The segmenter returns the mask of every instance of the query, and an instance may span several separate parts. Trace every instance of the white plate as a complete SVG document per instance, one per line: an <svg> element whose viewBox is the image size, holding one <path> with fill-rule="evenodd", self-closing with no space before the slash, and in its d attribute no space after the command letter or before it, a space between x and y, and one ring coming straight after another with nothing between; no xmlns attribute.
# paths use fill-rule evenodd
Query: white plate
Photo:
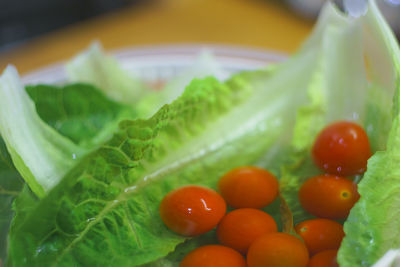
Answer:
<svg viewBox="0 0 400 267"><path fill-rule="evenodd" d="M175 76L181 71L192 64L201 51L206 50L212 52L215 58L222 68L229 73L234 73L243 70L248 70L257 69L272 63L281 61L287 57L283 54L266 50L258 50L233 46L213 45L177 45L149 46L141 48L131 47L119 50L111 51L111 55L115 56L126 70L136 73L146 81L151 82L162 80L167 80ZM28 73L21 78L25 84L48 83L59 83L65 80L64 62L60 62Z"/></svg>

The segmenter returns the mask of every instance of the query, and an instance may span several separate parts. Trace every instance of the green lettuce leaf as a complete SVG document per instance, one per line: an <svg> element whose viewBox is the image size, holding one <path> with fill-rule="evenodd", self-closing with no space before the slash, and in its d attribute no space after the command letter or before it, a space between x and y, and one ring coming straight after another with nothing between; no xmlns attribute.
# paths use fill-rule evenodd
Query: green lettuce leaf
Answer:
<svg viewBox="0 0 400 267"><path fill-rule="evenodd" d="M136 112L129 106L110 100L95 87L91 85L79 83L77 84L69 84L62 87L51 85L31 85L26 87L26 91L35 104L36 110L41 119L61 134L69 139L81 147L91 149L104 142L107 138L111 137L119 122L124 119L132 119L136 117Z"/></svg>
<svg viewBox="0 0 400 267"><path fill-rule="evenodd" d="M24 88L14 67L8 66L0 78L0 132L10 154L14 165L19 173L34 192L41 197L55 185L75 163L77 158L84 154L85 150L76 145L67 138L62 136L40 119L35 109L34 103L29 97Z"/></svg>
<svg viewBox="0 0 400 267"><path fill-rule="evenodd" d="M46 85L27 86L25 89L34 103L38 114L42 120L51 126L60 133L73 141L80 146L92 149L97 146L110 136L117 127L119 121L125 118L134 118L135 114L130 107L119 104L108 99L94 87L86 84L73 84L62 87ZM0 137L0 245L0 258L5 259L6 239L10 223L13 215L12 203L23 187L23 180L14 166L3 140ZM17 211L26 209L27 202L23 205L16 205Z"/></svg>
<svg viewBox="0 0 400 267"><path fill-rule="evenodd" d="M390 249L400 247L400 223L398 219L400 212L398 208L400 204L400 171L399 167L400 157L400 127L399 123L400 117L399 107L400 71L400 49L395 37L377 8L376 3L372 0L367 14L361 18L364 24L365 32L369 33L369 38L373 43L367 47L371 53L371 61L379 62L379 65L371 64L373 77L376 78L378 86L382 88L396 88L393 107L392 126L387 141L386 150L377 152L369 161L367 171L358 186L361 197L352 210L344 226L346 235L339 251L338 258L340 266L371 266Z"/></svg>
<svg viewBox="0 0 400 267"><path fill-rule="evenodd" d="M228 74L219 64L214 58L211 52L204 50L198 56L194 63L182 72L170 80L159 90L152 90L138 102L137 109L141 117L146 118L150 117L164 105L170 103L182 94L185 88L190 82L192 80L196 78L204 78L208 76L213 76L222 81L228 78Z"/></svg>
<svg viewBox="0 0 400 267"><path fill-rule="evenodd" d="M334 121L343 120L355 121L363 124L366 118L370 116L367 97L369 90L364 64L362 29L360 24L356 23L339 12L332 4L328 3L321 13L318 24L314 31L314 36L321 36L321 41L317 47L314 37L303 46L308 47L312 46L318 57L317 62L318 66L314 72L308 91L310 103L298 109L294 132L290 146L285 152L288 156L286 161L281 165L281 194L286 200L293 213L295 224L313 217L301 208L298 198L298 190L305 180L321 173L311 159L311 148L318 132L326 125Z"/></svg>
<svg viewBox="0 0 400 267"><path fill-rule="evenodd" d="M158 215L158 204L163 196L173 188L187 184L198 184L214 187L220 176L233 167L257 163L264 167L275 164L273 155L278 151L269 148L278 143L283 143L290 135L295 115L293 108L306 102L305 92L310 78L306 71L313 67L313 53L302 54L272 70L274 75L268 71L236 76L225 83L220 83L212 78L193 81L179 98L170 105L166 105L149 120L124 121L112 139L81 162L21 221L16 218L10 240L10 257L15 266L40 266L44 264L62 266L76 265L80 266L104 264L110 266L135 266L154 261L167 255L179 244L185 241L184 237L178 236L165 228Z"/></svg>
<svg viewBox="0 0 400 267"><path fill-rule="evenodd" d="M14 213L12 209L12 204L13 200L17 197L23 186L23 180L18 173L13 164L3 140L0 137L0 261L6 258L7 237L10 224L12 218Z"/></svg>
<svg viewBox="0 0 400 267"><path fill-rule="evenodd" d="M128 74L128 72L123 69L115 59L105 54L100 44L96 42L90 46L88 50L83 52L66 64L66 71L69 82L82 82L92 84L101 89L110 98L122 103L132 104L138 102L141 98L141 97L149 92L149 88L145 85L141 79L133 74Z"/></svg>

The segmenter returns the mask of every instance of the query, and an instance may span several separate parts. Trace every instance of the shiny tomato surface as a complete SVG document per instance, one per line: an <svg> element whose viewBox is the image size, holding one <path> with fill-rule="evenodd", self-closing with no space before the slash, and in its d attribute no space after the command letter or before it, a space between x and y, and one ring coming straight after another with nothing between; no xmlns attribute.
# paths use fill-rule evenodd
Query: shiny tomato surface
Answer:
<svg viewBox="0 0 400 267"><path fill-rule="evenodd" d="M178 267L246 267L246 262L243 256L238 252L231 248L219 245L207 245L196 249L189 253L182 261Z"/></svg>
<svg viewBox="0 0 400 267"><path fill-rule="evenodd" d="M255 240L250 247L247 254L247 259L248 267L264 267L268 266L279 267L306 267L309 260L309 254L307 249L303 242L299 238L289 234L283 233L269 233Z"/></svg>
<svg viewBox="0 0 400 267"><path fill-rule="evenodd" d="M314 255L310 260L308 267L339 267L339 266L337 262L337 250L324 250L326 251L318 252L320 253Z"/></svg>
<svg viewBox="0 0 400 267"><path fill-rule="evenodd" d="M367 166L367 161L371 155L370 143L367 135L363 128L352 122L341 121L329 125L320 132L316 139L312 149L312 157L316 165L324 171L324 172L341 176L349 176L364 173Z"/></svg>
<svg viewBox="0 0 400 267"><path fill-rule="evenodd" d="M224 216L217 228L217 236L220 243L235 249L242 253L246 253L249 247L256 239L269 232L277 232L278 228L276 222L270 215L263 211L256 209L244 208L242 209L238 209L230 212Z"/></svg>
<svg viewBox="0 0 400 267"><path fill-rule="evenodd" d="M219 182L219 191L229 205L235 208L262 208L268 205L274 201L278 195L278 181L274 175L266 170L252 166L244 166L233 169L222 177Z"/></svg>
<svg viewBox="0 0 400 267"><path fill-rule="evenodd" d="M332 219L343 219L347 217L351 209L359 198L359 195L357 191L357 185L350 180L345 178L332 175L320 175L308 179L301 187L299 191L299 200L303 208L311 214L317 217Z"/></svg>
<svg viewBox="0 0 400 267"><path fill-rule="evenodd" d="M194 236L202 234L209 231L217 226L217 225L224 215L226 211L226 205L224 200L218 193L211 189L199 186L185 186L172 191L165 196L160 205L160 214L161 218L167 227L177 233L186 236Z"/></svg>
<svg viewBox="0 0 400 267"><path fill-rule="evenodd" d="M307 220L300 223L295 226L296 231L303 239L311 255L313 255L319 252L330 249L339 249L341 243L344 236L343 226L337 222L332 220L326 219L310 219L312 220Z"/></svg>

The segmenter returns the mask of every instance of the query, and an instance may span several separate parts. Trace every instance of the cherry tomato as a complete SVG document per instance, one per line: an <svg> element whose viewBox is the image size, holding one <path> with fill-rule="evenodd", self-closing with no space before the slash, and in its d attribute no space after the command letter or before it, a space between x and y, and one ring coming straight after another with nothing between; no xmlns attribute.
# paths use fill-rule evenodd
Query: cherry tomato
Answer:
<svg viewBox="0 0 400 267"><path fill-rule="evenodd" d="M284 233L269 233L259 238L253 242L248 251L247 258L248 267L263 267L267 266L280 267L306 267L309 260L309 254L307 249L303 242L298 238L292 235Z"/></svg>
<svg viewBox="0 0 400 267"><path fill-rule="evenodd" d="M273 218L267 213L257 209L244 208L242 209L238 209L228 213L223 218L217 228L217 236L220 243L235 249L242 253L246 253L249 247L256 239L269 232L277 232L278 230L277 225Z"/></svg>
<svg viewBox="0 0 400 267"><path fill-rule="evenodd" d="M160 216L166 226L176 233L186 236L193 236L205 233L217 226L217 225L224 215L226 211L226 204L223 198L218 193L211 189L199 186L184 186L167 194L162 201L160 207Z"/></svg>
<svg viewBox="0 0 400 267"><path fill-rule="evenodd" d="M339 266L336 259L337 257L337 250L325 250L314 255L310 260L308 267L339 267Z"/></svg>
<svg viewBox="0 0 400 267"><path fill-rule="evenodd" d="M334 221L326 219L310 219L312 220L307 220L300 223L295 226L296 231L303 239L311 255L325 250L332 249L339 249L342 240L344 236L343 226L340 224Z"/></svg>
<svg viewBox="0 0 400 267"><path fill-rule="evenodd" d="M246 262L243 256L239 253L231 248L219 245L206 245L208 246L203 246L196 249L187 254L178 267L246 267Z"/></svg>
<svg viewBox="0 0 400 267"><path fill-rule="evenodd" d="M351 209L360 197L357 191L357 185L348 179L331 175L320 175L309 179L302 185L299 191L299 199L303 208L311 214L317 217L333 219L343 219L347 217Z"/></svg>
<svg viewBox="0 0 400 267"><path fill-rule="evenodd" d="M278 194L278 182L275 176L266 170L257 167L247 166L236 168L225 174L219 181L219 191L229 205L235 208L262 208L268 205L274 201Z"/></svg>
<svg viewBox="0 0 400 267"><path fill-rule="evenodd" d="M370 144L366 132L358 124L343 121L329 125L320 132L312 148L312 156L316 165L327 173L343 176L347 176L359 174L365 172L367 165L367 161L371 155Z"/></svg>

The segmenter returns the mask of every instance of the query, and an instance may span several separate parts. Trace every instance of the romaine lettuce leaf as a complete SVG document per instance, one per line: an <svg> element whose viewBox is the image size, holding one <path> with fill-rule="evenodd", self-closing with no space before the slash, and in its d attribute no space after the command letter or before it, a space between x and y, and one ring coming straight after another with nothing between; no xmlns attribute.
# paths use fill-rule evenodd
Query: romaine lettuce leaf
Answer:
<svg viewBox="0 0 400 267"><path fill-rule="evenodd" d="M15 165L21 175L35 193L41 197L58 182L77 161L84 155L112 136L113 131L117 128L118 122L123 119L136 117L136 113L131 107L120 104L108 99L93 86L82 84L73 84L61 87L46 85L28 86L25 90L20 81L17 73L13 67L8 67L0 79L0 92L2 99L0 118L0 131Z"/></svg>
<svg viewBox="0 0 400 267"><path fill-rule="evenodd" d="M35 104L36 110L41 119L61 134L68 138L81 147L92 149L102 143L108 138L112 136L113 131L118 127L118 123L124 119L132 119L136 118L136 112L132 107L119 103L113 101L100 92L98 88L88 84L76 83L78 84L69 84L62 87L51 85L31 85L26 87L26 91Z"/></svg>
<svg viewBox="0 0 400 267"><path fill-rule="evenodd" d="M167 230L158 216L158 203L169 190L185 184L199 184L214 187L219 177L233 167L257 163L264 167L275 164L274 159L275 150L269 150L272 146L287 139L292 130L296 107L307 102L306 89L309 84L314 55L308 51L272 70L236 76L223 84L211 78L193 81L179 98L170 105L166 105L149 120L123 121L114 137L97 151L91 154L75 168L39 203L37 207L20 221L16 218L10 237L10 258L16 266L39 266L43 264L63 266L78 265L136 266L154 261L166 255L186 239Z"/></svg>
<svg viewBox="0 0 400 267"><path fill-rule="evenodd" d="M23 186L23 180L13 165L13 164L3 140L0 137L0 261L5 259L6 255L7 239L10 223L14 213L12 210L12 203L16 196L17 197Z"/></svg>
<svg viewBox="0 0 400 267"><path fill-rule="evenodd" d="M137 110L141 117L146 118L150 117L164 105L170 103L182 94L185 88L190 82L192 80L196 78L204 78L208 76L216 77L218 80L222 81L229 77L227 72L223 69L215 59L210 51L204 50L197 57L197 58L193 64L166 83L160 90L152 90L137 103Z"/></svg>
<svg viewBox="0 0 400 267"><path fill-rule="evenodd" d="M129 73L121 67L117 61L112 57L105 55L101 46L97 41L90 46L88 50L83 52L66 64L66 72L69 82L82 82L94 85L102 90L110 98L122 103L130 104L138 102L141 98L141 97L149 92L149 88L145 85L141 79L133 74Z"/></svg>
<svg viewBox="0 0 400 267"><path fill-rule="evenodd" d="M399 166L400 158L400 127L399 123L400 117L399 107L400 71L400 51L399 46L392 32L377 8L376 4L373 0L366 15L362 19L366 32L374 43L367 48L372 56L370 60L378 61L381 65L369 64L373 67L371 71L381 88L397 88L394 99L392 127L389 134L385 151L378 151L368 162L367 171L359 184L360 200L356 203L344 225L346 235L339 251L338 258L341 266L371 266L390 249L400 247L400 223L398 219L400 215L400 174Z"/></svg>
<svg viewBox="0 0 400 267"><path fill-rule="evenodd" d="M315 71L308 92L310 103L298 109L294 132L290 147L286 152L288 160L281 165L281 191L293 213L295 224L313 217L303 210L298 199L298 190L306 179L321 173L311 159L311 149L316 136L325 125L338 120L348 120L363 123L368 114L366 97L368 92L368 86L364 63L362 29L360 24L354 22L339 12L332 4L328 3L321 13L318 24L314 31L314 36L320 36L322 41L316 46L316 39L312 37L304 46L313 48L318 57L318 66Z"/></svg>
<svg viewBox="0 0 400 267"><path fill-rule="evenodd" d="M118 122L124 118L134 118L135 114L132 108L119 104L108 99L94 87L86 84L73 84L62 87L46 85L27 86L25 89L35 104L36 110L41 119L52 127L64 136L70 139L80 146L90 149L96 147L112 134L112 132L118 127ZM12 202L19 194L23 186L23 180L18 172L15 168L7 150L4 141L0 137L0 245L0 259L5 259L5 251L7 244L6 239L8 232L10 222L14 213L12 209ZM23 204L15 206L18 211L24 210L29 203L26 202ZM17 203L21 203L20 199Z"/></svg>
<svg viewBox="0 0 400 267"><path fill-rule="evenodd" d="M400 250L398 249L391 249L387 251L382 258L373 265L371 266L374 267L396 267L400 265Z"/></svg>
<svg viewBox="0 0 400 267"><path fill-rule="evenodd" d="M29 186L37 195L41 197L57 183L75 163L76 159L86 152L85 150L76 145L68 139L59 134L53 129L41 120L37 113L33 102L29 97L24 88L14 67L8 66L0 78L0 132L2 137L13 160L13 164Z"/></svg>

